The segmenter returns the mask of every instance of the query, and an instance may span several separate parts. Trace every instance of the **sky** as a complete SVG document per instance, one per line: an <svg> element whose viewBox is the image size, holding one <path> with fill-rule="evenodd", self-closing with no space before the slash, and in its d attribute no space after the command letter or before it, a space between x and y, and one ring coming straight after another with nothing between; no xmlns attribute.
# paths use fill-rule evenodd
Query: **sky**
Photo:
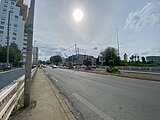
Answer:
<svg viewBox="0 0 160 120"><path fill-rule="evenodd" d="M53 55L60 55L66 57L76 53L73 47L76 44L80 49L80 54L84 54L92 55L96 57L106 48L110 46L117 48L117 27L119 32L118 33L120 45L120 55L122 59L125 52L128 56L135 55L143 56L160 55L160 0L36 0L35 12L34 27L34 40L36 40L35 45L39 47L39 58L43 60L48 58ZM82 9L84 16L81 22L76 22L73 17L73 13L76 8ZM29 5L29 0L24 1ZM87 52L85 54L84 50Z"/></svg>

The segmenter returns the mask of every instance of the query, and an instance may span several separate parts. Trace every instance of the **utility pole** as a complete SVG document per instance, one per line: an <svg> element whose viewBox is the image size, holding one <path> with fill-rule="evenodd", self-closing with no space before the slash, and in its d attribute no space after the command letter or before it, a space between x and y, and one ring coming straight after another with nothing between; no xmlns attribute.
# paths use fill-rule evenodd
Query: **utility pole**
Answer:
<svg viewBox="0 0 160 120"><path fill-rule="evenodd" d="M34 16L34 12L35 0L31 0L30 8L29 10L29 14L26 27L27 33L28 34L27 37L27 45L26 60L25 74L25 78L24 93L24 107L28 107L30 104L30 90L31 80L31 76L32 60L32 51L33 45L32 47L33 41L33 32Z"/></svg>
<svg viewBox="0 0 160 120"><path fill-rule="evenodd" d="M8 16L8 22L7 35L7 51L6 62L6 66L8 69L9 63L9 51L10 41L9 43L10 36L10 32L9 34L10 30L10 17L11 11L9 11Z"/></svg>
<svg viewBox="0 0 160 120"><path fill-rule="evenodd" d="M75 43L75 51L77 57L77 45Z"/></svg>
<svg viewBox="0 0 160 120"><path fill-rule="evenodd" d="M118 27L117 30L117 38L118 50L118 57L120 55L119 50L119 38L118 31Z"/></svg>

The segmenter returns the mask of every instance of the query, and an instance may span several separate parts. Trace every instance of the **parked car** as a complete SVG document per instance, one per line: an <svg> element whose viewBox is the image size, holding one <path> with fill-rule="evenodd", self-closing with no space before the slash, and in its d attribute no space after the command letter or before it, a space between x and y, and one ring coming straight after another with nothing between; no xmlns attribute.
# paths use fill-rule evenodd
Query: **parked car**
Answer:
<svg viewBox="0 0 160 120"><path fill-rule="evenodd" d="M52 68L57 68L57 65L52 65Z"/></svg>

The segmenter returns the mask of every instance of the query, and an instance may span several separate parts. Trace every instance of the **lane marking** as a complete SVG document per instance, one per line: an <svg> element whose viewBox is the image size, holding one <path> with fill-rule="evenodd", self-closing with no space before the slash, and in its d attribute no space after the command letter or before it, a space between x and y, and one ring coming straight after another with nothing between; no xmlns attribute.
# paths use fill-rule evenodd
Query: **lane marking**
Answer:
<svg viewBox="0 0 160 120"><path fill-rule="evenodd" d="M59 81L54 77L51 78L57 82Z"/></svg>
<svg viewBox="0 0 160 120"><path fill-rule="evenodd" d="M46 74L48 75L47 71Z"/></svg>
<svg viewBox="0 0 160 120"><path fill-rule="evenodd" d="M105 113L101 110L99 109L95 106L86 100L82 97L76 93L71 94L78 99L78 100L84 104L90 109L95 112L98 116L105 120L114 120L114 119Z"/></svg>

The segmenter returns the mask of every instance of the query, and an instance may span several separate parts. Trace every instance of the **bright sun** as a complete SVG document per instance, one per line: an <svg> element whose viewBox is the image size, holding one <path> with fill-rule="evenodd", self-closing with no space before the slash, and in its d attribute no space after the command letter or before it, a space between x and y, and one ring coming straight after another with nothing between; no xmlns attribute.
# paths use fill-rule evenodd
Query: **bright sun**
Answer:
<svg viewBox="0 0 160 120"><path fill-rule="evenodd" d="M78 8L74 10L73 15L74 19L78 22L82 20L84 15L83 14L82 10Z"/></svg>

